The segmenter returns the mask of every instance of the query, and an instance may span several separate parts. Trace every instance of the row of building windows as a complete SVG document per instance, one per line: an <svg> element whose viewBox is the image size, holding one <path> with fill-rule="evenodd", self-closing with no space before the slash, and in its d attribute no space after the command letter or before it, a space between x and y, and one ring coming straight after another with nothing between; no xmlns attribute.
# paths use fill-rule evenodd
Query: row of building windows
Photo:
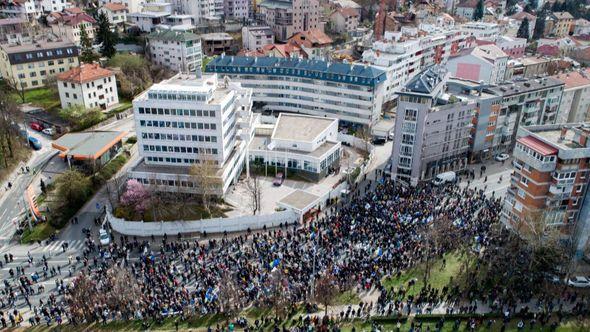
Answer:
<svg viewBox="0 0 590 332"><path fill-rule="evenodd" d="M150 162L171 163L175 163L194 164L200 164L200 159L185 158L163 157L148 156L147 155L146 160ZM214 165L218 165L218 160L214 160L212 161Z"/></svg>
<svg viewBox="0 0 590 332"><path fill-rule="evenodd" d="M544 156L536 151L530 148L529 147L519 143L517 143L515 147L524 153L540 161L545 162L553 162L556 160L556 156L553 155L549 156Z"/></svg>
<svg viewBox="0 0 590 332"><path fill-rule="evenodd" d="M195 129L216 130L217 127L215 123L204 123L186 122L168 121L164 121L140 120L140 127L159 127L164 128Z"/></svg>
<svg viewBox="0 0 590 332"><path fill-rule="evenodd" d="M143 150L146 151L167 152L176 153L192 153L197 154L218 155L218 149L214 148L181 147L177 146L153 145L143 145Z"/></svg>
<svg viewBox="0 0 590 332"><path fill-rule="evenodd" d="M147 133L143 132L141 137L144 139L164 140L175 141L185 141L202 142L206 142L217 143L217 136L197 135L172 134L156 133Z"/></svg>
<svg viewBox="0 0 590 332"><path fill-rule="evenodd" d="M148 92L149 99L166 100L170 100L193 101L198 101L205 102L210 99L210 94L200 94L192 92L165 91L154 91L152 92Z"/></svg>
<svg viewBox="0 0 590 332"><path fill-rule="evenodd" d="M154 108L150 108L138 107L138 114L162 115L179 116L184 116L215 117L216 113L214 110L196 110L170 109Z"/></svg>
<svg viewBox="0 0 590 332"><path fill-rule="evenodd" d="M40 68L44 68L46 65L45 61L40 61L37 66ZM32 69L36 68L35 63L28 63L27 66L28 69ZM47 66L51 66L55 65L56 62L53 60L48 60L47 62ZM22 70L24 69L24 65L22 64L17 64L16 67L17 70ZM58 65L61 65L65 63L65 59L58 59L57 62ZM68 58L68 63L74 63L76 59L72 58Z"/></svg>

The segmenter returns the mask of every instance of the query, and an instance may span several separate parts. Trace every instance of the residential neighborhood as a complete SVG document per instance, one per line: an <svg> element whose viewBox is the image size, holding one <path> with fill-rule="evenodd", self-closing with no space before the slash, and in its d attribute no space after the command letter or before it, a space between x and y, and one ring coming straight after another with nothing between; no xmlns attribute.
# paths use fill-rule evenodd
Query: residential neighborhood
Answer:
<svg viewBox="0 0 590 332"><path fill-rule="evenodd" d="M590 321L590 4L583 1L482 0L414 1L362 0L172 0L166 3L158 0L8 0L0 2L0 280L0 330L130 331L589 331Z"/></svg>

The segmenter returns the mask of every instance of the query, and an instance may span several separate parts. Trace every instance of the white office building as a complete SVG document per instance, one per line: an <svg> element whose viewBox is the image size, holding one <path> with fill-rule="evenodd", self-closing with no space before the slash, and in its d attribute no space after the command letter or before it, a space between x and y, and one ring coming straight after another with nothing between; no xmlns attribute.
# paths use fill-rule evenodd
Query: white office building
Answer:
<svg viewBox="0 0 590 332"><path fill-rule="evenodd" d="M386 71L387 77L384 100L389 101L396 98L396 92L403 88L406 82L426 68L434 64L444 64L450 56L458 53L462 50L471 46L473 38L465 35L457 30L436 29L425 36L418 36L417 29L400 32L386 32L382 40L374 42L372 48L363 53L363 61L378 67Z"/></svg>
<svg viewBox="0 0 590 332"><path fill-rule="evenodd" d="M66 108L75 105L82 105L86 108L100 108L105 109L119 103L115 74L111 71L105 68L101 68L99 64L94 63L92 64L83 64L66 72L61 73L56 76L58 89L62 108Z"/></svg>
<svg viewBox="0 0 590 332"><path fill-rule="evenodd" d="M486 22L481 22L470 22L463 24L460 28L462 32L468 35L480 40L484 40L495 41L501 33L500 29L500 25L496 23Z"/></svg>
<svg viewBox="0 0 590 332"><path fill-rule="evenodd" d="M336 118L341 121L368 126L375 124L381 116L386 75L383 70L367 65L361 65L292 58L222 56L212 59L205 71L226 75L235 80L241 82L243 86L253 89L253 99L259 109L270 111L296 113L325 117Z"/></svg>
<svg viewBox="0 0 590 332"><path fill-rule="evenodd" d="M243 49L252 51L260 49L267 45L270 45L274 43L274 34L271 28L267 26L249 26L242 28L242 39Z"/></svg>
<svg viewBox="0 0 590 332"><path fill-rule="evenodd" d="M198 78L194 75L178 74L172 78L154 85L134 99L133 104L136 130L141 161L133 167L129 174L129 178L134 178L161 191L196 193L200 192L196 182L190 175L190 166L212 161L217 167L216 175L220 184L215 191L217 195L223 195L233 181L237 181L247 159L247 148L253 136L255 124L258 118L251 113L252 101L252 91L226 79L218 79L217 75Z"/></svg>
<svg viewBox="0 0 590 332"><path fill-rule="evenodd" d="M337 169L340 161L342 148L337 138L338 134L338 119L321 117L281 113L274 125L261 125L256 128L256 134L249 147L249 158L251 166L267 176L280 172L287 178L292 174L314 181L318 181L329 174L331 170Z"/></svg>
<svg viewBox="0 0 590 332"><path fill-rule="evenodd" d="M169 30L160 30L152 33L147 36L147 44L146 48L149 52L150 60L153 64L168 68L176 72L193 73L201 72L202 56L201 43L198 35L188 32Z"/></svg>

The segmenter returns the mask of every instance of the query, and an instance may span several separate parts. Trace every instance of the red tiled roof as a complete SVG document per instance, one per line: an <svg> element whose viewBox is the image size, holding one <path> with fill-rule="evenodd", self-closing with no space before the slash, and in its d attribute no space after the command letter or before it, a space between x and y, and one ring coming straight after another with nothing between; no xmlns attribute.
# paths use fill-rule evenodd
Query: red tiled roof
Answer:
<svg viewBox="0 0 590 332"><path fill-rule="evenodd" d="M555 56L559 55L560 51L558 46L554 45L542 45L537 48L536 53L547 56Z"/></svg>
<svg viewBox="0 0 590 332"><path fill-rule="evenodd" d="M544 156L553 155L558 153L558 149L532 136L526 136L524 137L518 138L518 142L534 150Z"/></svg>
<svg viewBox="0 0 590 332"><path fill-rule="evenodd" d="M74 26L84 22L92 23L92 24L96 23L96 20L89 15L85 13L79 13L81 14L76 14L72 15L62 16L61 19L62 23L67 25Z"/></svg>
<svg viewBox="0 0 590 332"><path fill-rule="evenodd" d="M522 20L526 17L530 20L528 21L535 20L536 20L536 16L533 15L529 13L523 11L523 12L518 13L511 16L510 18L518 20Z"/></svg>
<svg viewBox="0 0 590 332"><path fill-rule="evenodd" d="M66 72L58 74L56 78L60 81L66 81L80 84L96 80L102 78L111 76L114 74L110 70L102 68L97 64L83 64Z"/></svg>
<svg viewBox="0 0 590 332"><path fill-rule="evenodd" d="M105 8L111 11L118 11L127 10L127 9L124 4L115 2L111 2L113 3L107 3L103 5L103 8Z"/></svg>
<svg viewBox="0 0 590 332"><path fill-rule="evenodd" d="M68 8L64 9L64 12L72 14L80 14L85 12L80 8L78 7L70 7L72 8Z"/></svg>
<svg viewBox="0 0 590 332"><path fill-rule="evenodd" d="M324 46L332 43L334 41L320 29L309 29L309 30L301 32L296 33L289 39L289 43L293 43L300 47L302 46L310 48L314 46Z"/></svg>
<svg viewBox="0 0 590 332"><path fill-rule="evenodd" d="M476 8L478 3L478 0L464 0L466 1L462 1L455 7L460 8Z"/></svg>

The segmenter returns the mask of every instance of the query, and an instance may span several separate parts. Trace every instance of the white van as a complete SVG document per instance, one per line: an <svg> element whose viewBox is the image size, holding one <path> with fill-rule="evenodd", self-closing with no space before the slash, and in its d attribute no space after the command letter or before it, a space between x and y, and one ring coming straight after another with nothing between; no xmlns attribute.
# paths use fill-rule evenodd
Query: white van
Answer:
<svg viewBox="0 0 590 332"><path fill-rule="evenodd" d="M456 173L452 171L448 172L446 172L438 174L434 179L433 182L434 185L438 186L442 185L446 183L454 183L456 180Z"/></svg>

